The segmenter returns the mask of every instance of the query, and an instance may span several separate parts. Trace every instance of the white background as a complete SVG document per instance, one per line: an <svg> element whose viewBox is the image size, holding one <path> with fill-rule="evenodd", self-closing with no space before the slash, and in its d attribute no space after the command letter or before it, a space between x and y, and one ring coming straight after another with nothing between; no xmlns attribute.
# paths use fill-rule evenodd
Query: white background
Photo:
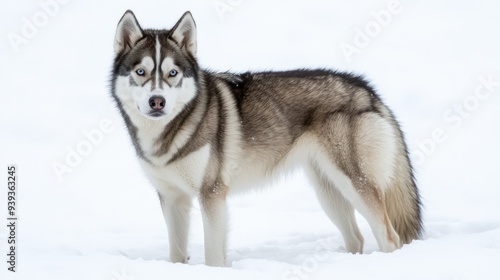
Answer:
<svg viewBox="0 0 500 280"><path fill-rule="evenodd" d="M0 156L1 182L0 218L6 215L6 165L16 163L19 169L18 274L6 272L6 221L0 225L0 279L377 279L497 279L500 260L500 185L498 181L500 150L497 146L500 142L500 4L496 1L400 1L400 11L380 23L375 20L382 10L387 10L390 1L266 1L262 0L118 1L2 1L0 16ZM274 70L326 67L365 75L399 119L413 155L417 178L424 205L425 237L391 254L380 253L368 226L362 218L358 218L365 241L364 255L353 255L345 252L340 234L322 212L309 185L300 172L261 192L230 198L231 226L227 268L211 268L203 265L203 237L199 208L195 205L189 248L191 259L188 265L168 263L167 233L155 194L140 170L122 120L110 97L108 83L113 56L113 40L117 22L127 9L133 10L144 28L170 28L186 10L191 10L198 25L198 55L201 66L219 71ZM103 120L111 122L112 127L81 161L59 180L53 167L55 163L66 164L67 154L87 141L84 133L98 129ZM356 54L347 57L340 46L355 43L367 27L370 35ZM488 92L481 84L481 80L495 80ZM214 5L226 3L232 7L225 11L217 10ZM12 42L14 36L25 39L18 44ZM52 3L46 12L41 3ZM481 100L474 96L479 87Z"/></svg>

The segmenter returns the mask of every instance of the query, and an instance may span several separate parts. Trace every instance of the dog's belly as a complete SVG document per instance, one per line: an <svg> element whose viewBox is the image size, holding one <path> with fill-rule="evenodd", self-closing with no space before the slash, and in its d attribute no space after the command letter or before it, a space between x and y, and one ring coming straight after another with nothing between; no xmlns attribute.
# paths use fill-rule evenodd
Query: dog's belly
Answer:
<svg viewBox="0 0 500 280"><path fill-rule="evenodd" d="M250 149L246 150L237 167L233 171L229 185L230 192L236 193L255 188L260 188L268 186L276 181L307 164L312 153L317 150L317 146L315 138L305 133L290 146L283 145L281 150L273 146L258 151Z"/></svg>
<svg viewBox="0 0 500 280"><path fill-rule="evenodd" d="M248 159L240 163L238 167L234 169L231 175L231 179L229 183L228 182L230 193L235 193L261 187L270 183L275 172L267 172L265 166L260 162L250 159Z"/></svg>

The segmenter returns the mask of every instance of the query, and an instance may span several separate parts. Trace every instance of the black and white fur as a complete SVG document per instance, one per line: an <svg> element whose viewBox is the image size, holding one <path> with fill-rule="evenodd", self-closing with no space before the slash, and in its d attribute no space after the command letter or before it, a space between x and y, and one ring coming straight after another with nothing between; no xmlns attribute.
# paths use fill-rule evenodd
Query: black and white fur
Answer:
<svg viewBox="0 0 500 280"><path fill-rule="evenodd" d="M118 24L114 46L116 54L112 75L112 95L125 121L143 170L158 192L168 230L171 262L184 262L188 261L187 242L189 226L189 215L193 198L198 197L202 214L205 240L205 257L207 265L222 266L226 265L227 215L226 197L231 192L261 185L287 171L299 166L306 170L325 212L342 233L347 251L360 254L363 249L363 238L355 221L354 208L368 220L382 252L390 252L419 237L422 229L419 194L415 184L402 133L393 115L370 86L360 77L327 70L298 70L294 71L233 74L229 73L213 73L200 68L196 58L197 45L196 26L190 13L186 12L171 30L142 30L132 11L127 11Z"/></svg>

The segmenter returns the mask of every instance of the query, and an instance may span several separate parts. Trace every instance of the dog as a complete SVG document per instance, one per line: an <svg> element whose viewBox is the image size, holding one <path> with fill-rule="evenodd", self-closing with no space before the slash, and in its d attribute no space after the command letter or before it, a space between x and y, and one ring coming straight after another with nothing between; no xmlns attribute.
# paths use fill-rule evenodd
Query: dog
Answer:
<svg viewBox="0 0 500 280"><path fill-rule="evenodd" d="M211 266L225 266L228 216L226 201L229 194L259 186L295 168L303 168L311 181L321 206L343 236L346 252L362 253L364 240L355 220L355 209L365 217L371 228L381 251L390 252L420 237L422 231L421 204L403 134L394 116L364 78L352 74L323 69L274 72L218 73L202 69L197 62L197 31L195 22L190 12L186 12L170 30L142 29L132 11L127 11L118 23L114 44L115 55L111 80L112 96L125 122L142 169L157 191L168 230L171 262L186 263L189 259L187 248L190 210L194 196L199 199L204 229L205 263Z"/></svg>

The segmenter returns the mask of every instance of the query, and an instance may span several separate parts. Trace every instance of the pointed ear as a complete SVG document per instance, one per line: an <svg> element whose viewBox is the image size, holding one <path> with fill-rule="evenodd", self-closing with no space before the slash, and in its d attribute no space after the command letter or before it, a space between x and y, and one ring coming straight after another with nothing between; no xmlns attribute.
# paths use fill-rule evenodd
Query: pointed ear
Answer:
<svg viewBox="0 0 500 280"><path fill-rule="evenodd" d="M114 48L116 53L120 53L124 51L129 50L134 46L137 41L143 37L143 31L138 23L136 18L132 11L128 10L122 17L118 24L115 37Z"/></svg>
<svg viewBox="0 0 500 280"><path fill-rule="evenodd" d="M171 30L170 36L180 47L185 49L194 56L197 51L197 36L196 25L194 20L190 12L186 12Z"/></svg>

